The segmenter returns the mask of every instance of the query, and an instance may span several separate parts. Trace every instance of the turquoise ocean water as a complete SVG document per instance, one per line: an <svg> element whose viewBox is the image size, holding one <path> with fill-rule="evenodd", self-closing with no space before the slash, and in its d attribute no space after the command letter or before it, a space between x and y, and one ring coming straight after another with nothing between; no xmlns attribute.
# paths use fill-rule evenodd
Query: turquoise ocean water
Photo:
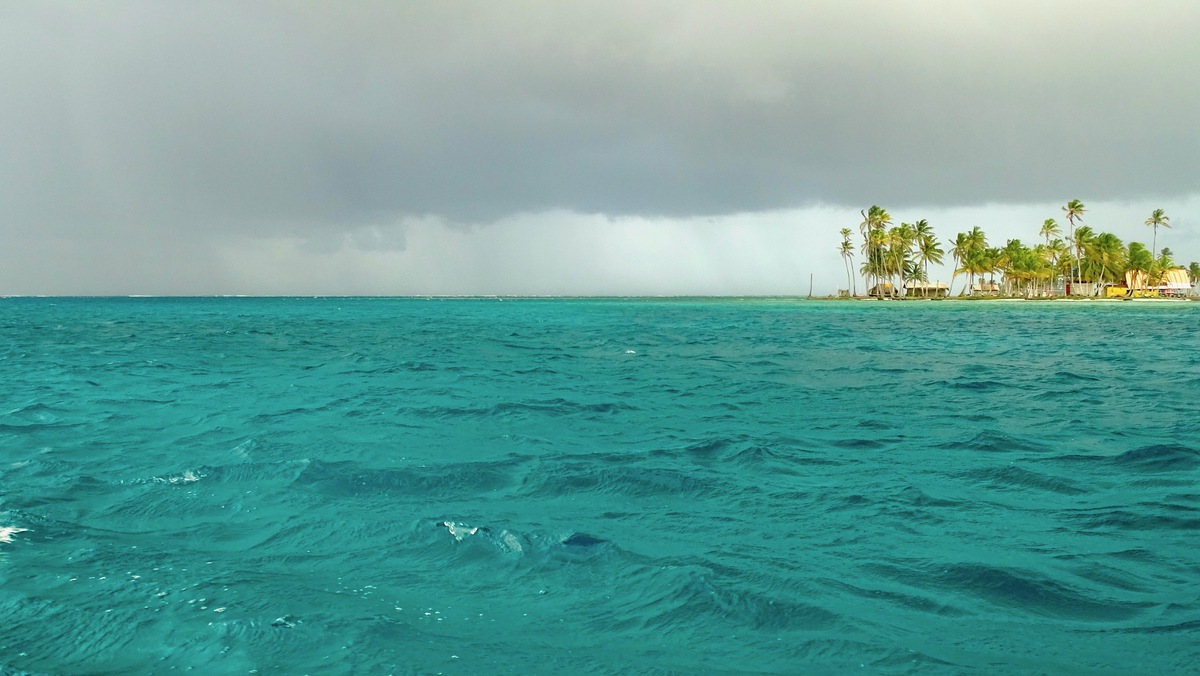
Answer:
<svg viewBox="0 0 1200 676"><path fill-rule="evenodd" d="M250 299L10 299L0 308L0 672L91 673L870 673L1197 673L1200 653L1200 304L848 303L789 300L595 300L304 298Z"/></svg>

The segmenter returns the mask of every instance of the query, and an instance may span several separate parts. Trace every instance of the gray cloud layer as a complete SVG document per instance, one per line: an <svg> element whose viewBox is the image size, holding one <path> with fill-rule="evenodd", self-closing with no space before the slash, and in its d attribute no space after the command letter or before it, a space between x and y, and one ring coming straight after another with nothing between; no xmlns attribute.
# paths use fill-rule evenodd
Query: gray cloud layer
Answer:
<svg viewBox="0 0 1200 676"><path fill-rule="evenodd" d="M80 221L197 220L214 227L294 228L297 224L364 223L401 215L434 213L471 221L552 208L615 214L702 214L789 207L809 202L962 203L1181 194L1200 184L1200 42L1200 6L1192 2L888 2L849 3L357 3L8 3L0 10L1 174L6 190L2 217L77 225Z"/></svg>

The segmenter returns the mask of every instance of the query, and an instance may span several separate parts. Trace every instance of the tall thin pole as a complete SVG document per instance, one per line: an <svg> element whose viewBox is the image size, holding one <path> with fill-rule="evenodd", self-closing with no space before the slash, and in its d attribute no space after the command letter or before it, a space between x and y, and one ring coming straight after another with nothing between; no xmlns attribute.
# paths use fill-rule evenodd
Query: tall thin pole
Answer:
<svg viewBox="0 0 1200 676"><path fill-rule="evenodd" d="M808 296L808 298L812 298L813 286L813 273L810 273L810 288Z"/></svg>

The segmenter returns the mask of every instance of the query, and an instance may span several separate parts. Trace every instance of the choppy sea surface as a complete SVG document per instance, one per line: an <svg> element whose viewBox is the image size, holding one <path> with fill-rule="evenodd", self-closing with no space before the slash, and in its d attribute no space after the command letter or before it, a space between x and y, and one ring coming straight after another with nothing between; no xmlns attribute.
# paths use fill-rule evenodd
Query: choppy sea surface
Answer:
<svg viewBox="0 0 1200 676"><path fill-rule="evenodd" d="M768 299L427 299L333 298L116 299L0 298L0 672L7 673L758 673L1198 673L1200 646L1200 303L858 303Z"/></svg>

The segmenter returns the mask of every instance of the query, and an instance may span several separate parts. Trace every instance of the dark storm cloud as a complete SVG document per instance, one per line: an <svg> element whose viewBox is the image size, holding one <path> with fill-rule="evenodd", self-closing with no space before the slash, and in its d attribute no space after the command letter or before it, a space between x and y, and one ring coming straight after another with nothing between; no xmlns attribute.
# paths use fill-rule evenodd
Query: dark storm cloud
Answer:
<svg viewBox="0 0 1200 676"><path fill-rule="evenodd" d="M1184 195L1200 182L1198 7L1192 2L831 2L827 3L623 2L250 3L7 3L0 8L0 184L0 217L7 226L128 233L130 228L173 228L279 235L393 225L404 217L431 214L469 223L542 210L678 216L785 208L813 203L957 204ZM403 247L403 232L362 240L370 246Z"/></svg>

